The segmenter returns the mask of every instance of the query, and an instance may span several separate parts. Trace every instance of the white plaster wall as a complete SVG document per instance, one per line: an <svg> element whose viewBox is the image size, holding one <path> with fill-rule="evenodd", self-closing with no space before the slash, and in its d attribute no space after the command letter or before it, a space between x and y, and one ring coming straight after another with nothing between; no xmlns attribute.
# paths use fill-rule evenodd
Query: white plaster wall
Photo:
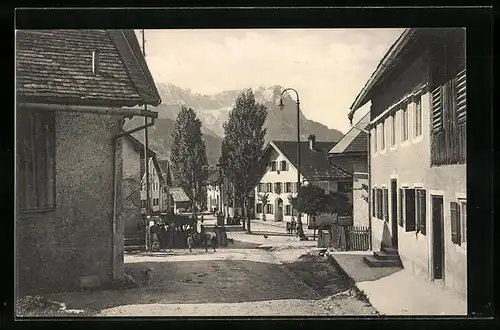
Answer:
<svg viewBox="0 0 500 330"><path fill-rule="evenodd" d="M466 290L466 249L458 247L451 243L450 202L456 200L456 193L466 194L466 165L458 165L430 167L430 104L431 100L429 91L424 91L421 97L422 103L422 134L419 138L414 135L414 119L415 103L410 103L408 108L409 114L409 129L407 141L401 143L402 129L401 131L402 111L397 111L396 122L396 146L391 146L391 126L390 116L386 121L386 150L380 151L381 131L377 131L377 151L374 151L373 142L371 148L371 178L372 188L388 187L389 191L389 211L392 207L390 184L391 177L397 179L398 189L405 185L411 188L424 188L427 193L426 235L405 232L404 228L398 226L398 246L401 259L405 268L410 268L415 274L431 278L431 240L432 236L431 207L431 191L440 192L444 197L445 271L444 269L445 285L465 297ZM390 246L391 228L391 222L398 219L393 219L390 210L388 223L372 217L372 242L374 250L379 250L382 243Z"/></svg>

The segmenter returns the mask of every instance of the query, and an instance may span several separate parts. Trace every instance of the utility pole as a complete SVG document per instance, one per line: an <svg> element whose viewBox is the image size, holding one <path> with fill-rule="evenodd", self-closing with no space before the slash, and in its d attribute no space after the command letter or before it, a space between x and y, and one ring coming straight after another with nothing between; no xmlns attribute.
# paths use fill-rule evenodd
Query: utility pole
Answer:
<svg viewBox="0 0 500 330"><path fill-rule="evenodd" d="M146 183L146 201L145 205L146 209L146 239L146 251L149 251L150 241L149 227L150 217L150 199L149 168L148 145L148 130L147 125L144 129L144 142L145 146L144 151L145 171ZM142 46L143 56L146 57L145 46L145 33L144 29L141 30L142 38ZM148 118L144 116L144 124L146 125L148 124ZM147 104L144 105L144 110L147 110Z"/></svg>

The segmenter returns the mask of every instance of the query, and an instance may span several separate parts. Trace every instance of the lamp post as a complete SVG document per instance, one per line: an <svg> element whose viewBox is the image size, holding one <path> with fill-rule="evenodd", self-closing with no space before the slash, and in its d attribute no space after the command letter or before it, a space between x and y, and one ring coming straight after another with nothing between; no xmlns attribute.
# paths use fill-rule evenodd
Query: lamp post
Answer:
<svg viewBox="0 0 500 330"><path fill-rule="evenodd" d="M287 91L291 91L295 92L296 96L297 123L297 167L298 165L297 172L297 194L301 186L300 173L300 105L299 94L295 89L291 88L285 88L281 93L280 98L280 102L279 107L283 112L284 107L283 100L283 96ZM304 235L300 212L297 211L297 223L299 228L299 235L301 239L306 235Z"/></svg>

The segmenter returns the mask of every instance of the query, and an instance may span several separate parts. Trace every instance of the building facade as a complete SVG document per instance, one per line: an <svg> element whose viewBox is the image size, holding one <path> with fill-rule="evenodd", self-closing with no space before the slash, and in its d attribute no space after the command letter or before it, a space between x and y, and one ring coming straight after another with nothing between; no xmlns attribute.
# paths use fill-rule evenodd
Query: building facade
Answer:
<svg viewBox="0 0 500 330"><path fill-rule="evenodd" d="M371 190L372 207L371 212L373 249L378 250L383 246L397 248L404 267L419 275L439 283L465 297L467 292L467 238L466 137L466 83L465 60L465 29L407 29L392 48L383 66L379 66L376 81L369 82L354 104L352 110L371 100ZM391 72L383 73L389 67Z"/></svg>
<svg viewBox="0 0 500 330"><path fill-rule="evenodd" d="M167 212L169 208L168 201L169 190L170 188L166 183L163 173L155 154L153 153L152 157L149 158L148 167L149 165L149 201L150 215L159 215ZM145 212L147 196L147 192L146 188L147 183L145 170L144 170L141 182L142 185L140 194L141 198L141 204L142 212Z"/></svg>
<svg viewBox="0 0 500 330"><path fill-rule="evenodd" d="M104 285L123 276L123 174L122 141L120 137L125 117L148 115L152 113L122 108L145 104L157 106L161 101L132 30L18 30L16 34L16 274L16 289L20 295L37 292L79 289L83 282Z"/></svg>
<svg viewBox="0 0 500 330"><path fill-rule="evenodd" d="M290 198L296 196L298 189L304 182L321 187L327 192L349 191L352 178L347 172L330 163L327 152L336 144L332 142L317 142L312 134L308 141L301 142L301 164L300 183L297 183L297 142L289 141L271 141L264 151L264 160L269 164L265 172L255 190L255 216L266 221L292 221L292 217L296 217L296 212L292 207ZM302 218L304 225L311 226L310 217L304 213Z"/></svg>

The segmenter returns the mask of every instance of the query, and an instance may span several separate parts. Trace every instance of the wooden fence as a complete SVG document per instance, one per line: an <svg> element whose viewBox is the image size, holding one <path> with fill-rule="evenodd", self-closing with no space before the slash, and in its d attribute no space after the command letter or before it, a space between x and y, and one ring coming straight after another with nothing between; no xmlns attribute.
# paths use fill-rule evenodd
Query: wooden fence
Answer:
<svg viewBox="0 0 500 330"><path fill-rule="evenodd" d="M369 243L370 235L368 227L334 225L328 230L320 230L318 238L318 246L323 248L328 247L332 247L338 251L365 251L369 250L370 245Z"/></svg>

